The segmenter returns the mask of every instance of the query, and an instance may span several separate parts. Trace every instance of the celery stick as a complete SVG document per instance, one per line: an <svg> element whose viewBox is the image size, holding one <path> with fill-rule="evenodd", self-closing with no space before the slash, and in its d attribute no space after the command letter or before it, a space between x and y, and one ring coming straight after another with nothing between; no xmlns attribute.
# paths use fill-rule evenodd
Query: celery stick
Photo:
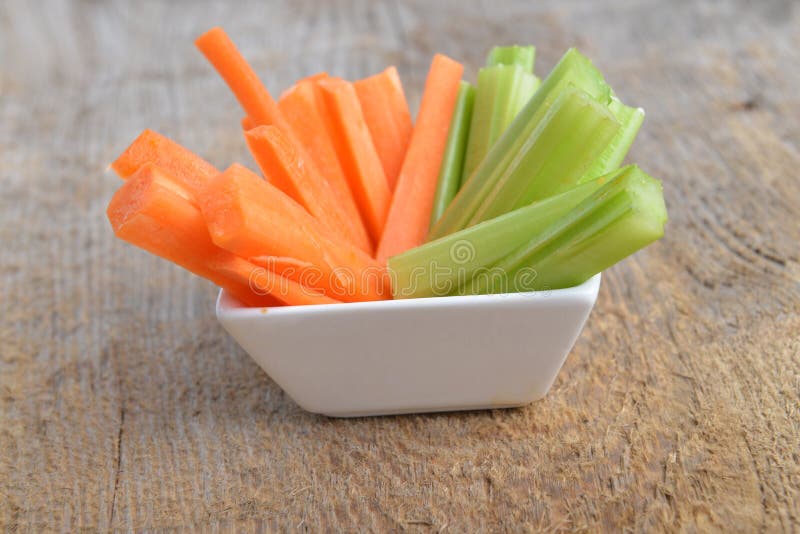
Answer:
<svg viewBox="0 0 800 534"><path fill-rule="evenodd" d="M535 50L533 46L494 47L487 58L487 66L479 71L477 80L475 109L470 129L470 135L465 157L464 172L465 176L469 176L481 162L490 148L510 124L519 111L534 93L539 81L532 73Z"/></svg>
<svg viewBox="0 0 800 534"><path fill-rule="evenodd" d="M494 140L492 144L496 141L500 134L506 130L537 90L541 83L541 79L530 73L526 73L515 83L515 89L516 93L510 100L510 105L507 106L505 114L500 118L500 132Z"/></svg>
<svg viewBox="0 0 800 534"><path fill-rule="evenodd" d="M644 119L645 114L643 109L626 106L613 95L608 107L622 126L603 152L578 181L583 182L616 170L622 163L633 142Z"/></svg>
<svg viewBox="0 0 800 534"><path fill-rule="evenodd" d="M494 143L499 136L510 124L538 88L541 82L533 73L535 57L535 46L515 46L493 47L488 56L486 66L490 68L497 66L517 66L523 70L524 74L519 73L518 69L502 69L499 82L501 86L505 85L511 89L506 97L507 104L500 106L499 113L495 112L497 125L493 124L493 132L491 137L490 146ZM508 82L501 78L511 78ZM503 98L502 94L497 96Z"/></svg>
<svg viewBox="0 0 800 534"><path fill-rule="evenodd" d="M492 48L487 58L486 65L488 67L499 65L517 65L529 73L533 73L535 58L535 46L516 46L496 47Z"/></svg>
<svg viewBox="0 0 800 534"><path fill-rule="evenodd" d="M484 199L496 184L507 175L514 172L518 164L517 155L539 125L558 96L571 85L587 93L600 104L608 105L610 98L610 89L599 72L587 58L574 49L569 49L488 153L482 162L471 175L463 174L466 180L455 198L430 233L429 239L435 239L467 227Z"/></svg>
<svg viewBox="0 0 800 534"><path fill-rule="evenodd" d="M500 67L480 69L477 76L475 102L470 127L470 132L467 145L463 170L463 176L468 176L484 156L488 150L493 127L493 120L495 108L495 103L498 98L499 87L500 83L499 79ZM507 68L512 69L517 68L512 66Z"/></svg>
<svg viewBox="0 0 800 534"><path fill-rule="evenodd" d="M481 204L470 219L468 225L476 224L572 187L602 152L616 133L620 126L607 107L597 103L587 94L573 87L564 90L550 108L538 126L520 148L509 171L499 177L491 190L487 192Z"/></svg>
<svg viewBox="0 0 800 534"><path fill-rule="evenodd" d="M667 215L660 182L631 165L599 179L604 184L565 216L558 220L549 228L531 237L528 243L492 266L489 276L477 276L461 285L457 293L491 293L514 292L570 287L578 284L663 236Z"/></svg>
<svg viewBox="0 0 800 534"><path fill-rule="evenodd" d="M473 86L467 82L461 81L455 107L451 121L446 146L441 165L431 216L431 226L433 226L457 192L460 184L466 146L473 107L475 90Z"/></svg>
<svg viewBox="0 0 800 534"><path fill-rule="evenodd" d="M488 146L490 148L513 121L517 115L537 90L541 82L533 73L535 54L535 46L509 46L507 47L495 47L491 50L487 59L487 68L497 67L497 83L500 88L495 94L494 109ZM485 155L485 151L480 157L481 161ZM475 169L471 166L470 171Z"/></svg>
<svg viewBox="0 0 800 534"><path fill-rule="evenodd" d="M535 76L516 65L499 65L481 69L478 74L475 105L470 131L464 166L464 175L469 176L481 162L489 150L500 137L535 91L538 81Z"/></svg>
<svg viewBox="0 0 800 534"><path fill-rule="evenodd" d="M415 298L447 295L472 278L477 271L485 269L530 242L532 236L540 234L566 215L605 183L608 177L600 177L582 184L562 193L490 220L430 242L388 259L388 265L393 283L394 298Z"/></svg>

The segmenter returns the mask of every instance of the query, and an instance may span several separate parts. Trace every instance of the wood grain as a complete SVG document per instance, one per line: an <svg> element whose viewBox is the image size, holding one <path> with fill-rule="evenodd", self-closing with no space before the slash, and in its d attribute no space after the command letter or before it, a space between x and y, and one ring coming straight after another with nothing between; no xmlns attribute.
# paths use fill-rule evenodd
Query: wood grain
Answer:
<svg viewBox="0 0 800 534"><path fill-rule="evenodd" d="M637 0L452 3L440 2L25 2L0 3L0 288L0 526L9 531L158 529L496 531L502 530L793 531L800 529L800 198L800 10L793 1L692 3ZM547 399L519 410L332 421L304 413L226 336L213 317L213 287L114 239L103 212L119 181L105 171L108 162L146 126L170 135L222 167L236 160L252 166L237 129L241 111L191 44L194 37L216 23L225 27L275 93L297 78L323 69L353 79L396 63L415 108L431 54L438 50L464 61L471 79L493 43L536 43L538 72L545 73L568 46L577 45L595 61L624 100L647 109L647 120L629 158L663 181L671 219L664 239L607 272L596 309Z"/></svg>

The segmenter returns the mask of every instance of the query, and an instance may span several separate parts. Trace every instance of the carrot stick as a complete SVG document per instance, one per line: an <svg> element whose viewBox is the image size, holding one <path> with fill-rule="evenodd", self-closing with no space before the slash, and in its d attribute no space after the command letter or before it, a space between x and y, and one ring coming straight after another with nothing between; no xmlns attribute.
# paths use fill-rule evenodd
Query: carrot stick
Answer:
<svg viewBox="0 0 800 534"><path fill-rule="evenodd" d="M389 298L385 268L377 265L375 261L355 246L330 239L319 222L288 196L244 167L234 164L211 181L200 197L200 206L213 242L217 245L243 258L258 258L262 256L277 256L295 258L300 261L311 263L313 267L298 274L305 285L323 290L328 296L345 301L377 300Z"/></svg>
<svg viewBox="0 0 800 534"><path fill-rule="evenodd" d="M305 224L311 225L316 230L320 225L301 206L269 182L263 180L252 172L238 164L234 164L209 182L200 197L200 206L214 242L218 245L247 258L267 255L297 258L322 267L328 265L323 249L314 233L310 233ZM260 228L244 226L255 216L250 212L258 211L260 204L264 205L263 215L264 223ZM261 239L248 238L249 234L264 235ZM240 243L235 241L243 236L248 237Z"/></svg>
<svg viewBox="0 0 800 534"><path fill-rule="evenodd" d="M292 188L284 191L297 200L313 215L329 227L332 232L360 246L363 242L356 221L349 219L344 209L338 204L329 184L324 178L304 149L301 140L294 133L280 111L277 104L251 67L240 53L233 42L221 28L215 27L202 35L195 41L196 45L223 78L232 91L246 113L257 125L277 125L295 146L299 160L307 167L308 184L302 188Z"/></svg>
<svg viewBox="0 0 800 534"><path fill-rule="evenodd" d="M312 80L321 79L327 76L322 73L303 81L298 82L281 96L278 104L281 111L295 133L303 142L307 152L318 169L324 169L326 178L339 204L344 210L348 219L357 223L357 232L361 248L371 254L374 248L368 236L355 201L340 164L333 144L327 133L317 96L317 91Z"/></svg>
<svg viewBox="0 0 800 534"><path fill-rule="evenodd" d="M411 116L400 79L395 67L391 66L380 73L353 83L363 110L364 117L382 164L390 189L394 190L413 128Z"/></svg>
<svg viewBox="0 0 800 534"><path fill-rule="evenodd" d="M312 264L290 257L266 257L254 258L250 260L258 265L276 273L299 282L304 268L312 267ZM150 176L158 179L159 186L168 189L175 194L193 203L197 203L196 198L171 175L162 169L157 173L150 172ZM287 197L281 195L278 201L286 201L286 209L293 210L298 217L312 219L303 208ZM136 172L139 173L148 167L155 166L151 163L146 163ZM317 220L312 223L321 226Z"/></svg>
<svg viewBox="0 0 800 534"><path fill-rule="evenodd" d="M223 250L212 243L200 210L175 191L175 178L151 163L141 167L116 193L108 206L107 214L117 237L173 262L200 276L208 279L222 287L243 303L250 306L278 306L286 304L312 304L331 303L335 301Z"/></svg>
<svg viewBox="0 0 800 534"><path fill-rule="evenodd" d="M197 155L170 139L152 130L145 129L121 155L111 164L111 168L123 179L127 179L143 166L148 163L153 163L170 174L179 183L186 189L193 199L203 189L208 181L219 173L215 167Z"/></svg>
<svg viewBox="0 0 800 534"><path fill-rule="evenodd" d="M214 27L196 39L195 44L226 82L245 111L257 124L276 124L283 125L283 119L278 109L277 104L252 68L247 62L222 28Z"/></svg>
<svg viewBox="0 0 800 534"><path fill-rule="evenodd" d="M259 166L266 179L282 191L295 198L303 193L314 194L314 181L317 177L313 175L313 167L305 164L298 154L297 146L291 142L285 132L276 126L259 126L245 132L245 138L251 153ZM353 244L370 255L374 249L350 196L351 209L354 213L350 219L354 227L353 238L346 241ZM335 233L328 231L329 236L342 240Z"/></svg>
<svg viewBox="0 0 800 534"><path fill-rule="evenodd" d="M254 120L248 116L244 116L241 120L241 126L243 131L247 131L256 127L256 124Z"/></svg>
<svg viewBox="0 0 800 534"><path fill-rule="evenodd" d="M295 83L298 84L305 82L315 82L329 77L328 73L324 71L319 72L300 79ZM281 97L282 99L284 95L282 93ZM292 88L288 89L291 90Z"/></svg>
<svg viewBox="0 0 800 534"><path fill-rule="evenodd" d="M418 116L400 174L384 232L379 244L376 256L381 263L388 258L423 243L427 234L440 165L446 144L450 122L454 109L463 68L461 64L438 53L433 59L426 82Z"/></svg>
<svg viewBox="0 0 800 534"><path fill-rule="evenodd" d="M327 124L331 128L330 137L359 208L363 220L372 239L377 243L382 233L391 200L391 193L379 158L364 119L359 100L352 84L340 79L329 78L317 82L329 117Z"/></svg>
<svg viewBox="0 0 800 534"><path fill-rule="evenodd" d="M313 269L314 266L310 262L299 260L295 258L276 256L256 256L248 259L253 263L257 265L262 266L273 272L292 279L298 280L301 278L296 274L302 272L306 269Z"/></svg>
<svg viewBox="0 0 800 534"><path fill-rule="evenodd" d="M305 305L341 303L342 302L325 295L320 292L293 280L288 277L282 276L269 269L245 260L226 251L220 249L221 259L217 258L210 263L215 270L231 278L238 279L244 283L246 281L250 290L258 295L271 296L286 305Z"/></svg>

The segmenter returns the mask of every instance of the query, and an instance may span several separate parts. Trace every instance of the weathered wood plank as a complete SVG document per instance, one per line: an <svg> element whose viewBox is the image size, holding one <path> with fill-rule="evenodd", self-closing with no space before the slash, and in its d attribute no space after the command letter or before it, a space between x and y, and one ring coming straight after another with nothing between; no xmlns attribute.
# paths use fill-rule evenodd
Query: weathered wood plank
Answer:
<svg viewBox="0 0 800 534"><path fill-rule="evenodd" d="M10 530L94 530L185 527L232 529L347 528L474 531L543 529L796 531L800 517L800 212L800 121L797 92L800 82L800 10L793 1L692 3L619 0L608 3L580 2L310 2L5 2L0 5L0 238L0 526ZM251 164L237 130L241 110L190 44L197 34L216 23L225 26L275 93L299 77L324 69L352 79L396 63L415 107L432 52L441 51L463 60L471 78L492 44L531 41L538 46L538 72L546 73L567 46L577 45L594 59L624 99L647 109L648 116L630 157L663 181L671 218L665 239L607 272L595 312L548 398L522 410L333 421L304 413L229 340L213 318L214 290L207 284L113 239L102 212L119 181L103 172L109 161L145 126L163 131L222 166L236 160Z"/></svg>

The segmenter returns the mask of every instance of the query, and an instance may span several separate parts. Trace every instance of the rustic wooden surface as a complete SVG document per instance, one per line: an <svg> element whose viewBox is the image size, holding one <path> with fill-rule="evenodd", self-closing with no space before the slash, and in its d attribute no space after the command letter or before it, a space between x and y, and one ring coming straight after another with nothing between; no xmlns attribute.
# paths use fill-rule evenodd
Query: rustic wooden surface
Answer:
<svg viewBox="0 0 800 534"><path fill-rule="evenodd" d="M514 3L494 1L459 6L430 2L31 2L10 0L0 3L0 237L0 526L11 531L142 529L352 529L432 531L563 530L663 530L790 531L800 529L800 119L800 9L793 1L688 3L638 0ZM352 79L396 63L415 107L431 54L438 50L464 60L471 78L492 43L531 42L538 46L538 71L545 74L567 47L576 44L598 64L620 95L649 113L630 157L663 181L671 218L665 239L606 273L596 310L547 399L520 410L333 421L304 413L225 335L213 316L213 287L112 238L103 207L119 183L104 168L145 126L161 130L220 165L249 160L237 129L241 111L191 44L194 37L215 23L225 26L275 93L295 78L323 69Z"/></svg>

